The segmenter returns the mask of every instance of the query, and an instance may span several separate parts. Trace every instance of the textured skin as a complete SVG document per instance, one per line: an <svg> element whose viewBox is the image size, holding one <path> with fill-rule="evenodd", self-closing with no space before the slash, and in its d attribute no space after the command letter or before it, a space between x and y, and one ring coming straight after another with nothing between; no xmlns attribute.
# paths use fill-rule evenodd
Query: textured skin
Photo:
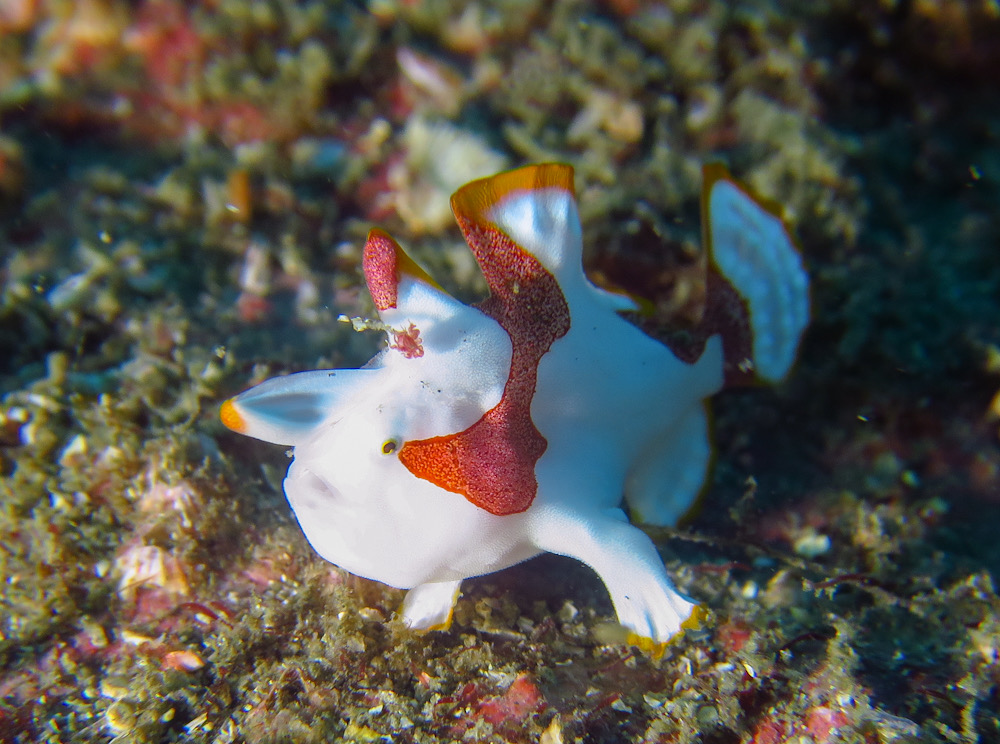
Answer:
<svg viewBox="0 0 1000 744"><path fill-rule="evenodd" d="M373 230L364 251L364 273L388 336L388 346L363 369L308 372L268 381L223 404L222 422L241 433L294 447L294 458L283 486L308 541L323 557L353 573L410 590L402 608L404 620L415 628L447 628L462 579L501 569L546 551L586 562L602 578L630 641L657 653L691 614L694 605L676 591L651 540L627 519L622 502L643 522L671 525L691 507L702 485L711 454L704 400L729 381L752 375L760 351L770 380L787 372L808 312L807 280L800 260L780 222L717 169L706 170L706 238L723 258L710 280L705 322L676 354L623 319L618 313L635 308L631 301L596 288L585 277L571 167L553 164L523 168L471 183L452 196L453 211L489 285L490 296L477 307L463 305L444 293L384 232Z"/></svg>

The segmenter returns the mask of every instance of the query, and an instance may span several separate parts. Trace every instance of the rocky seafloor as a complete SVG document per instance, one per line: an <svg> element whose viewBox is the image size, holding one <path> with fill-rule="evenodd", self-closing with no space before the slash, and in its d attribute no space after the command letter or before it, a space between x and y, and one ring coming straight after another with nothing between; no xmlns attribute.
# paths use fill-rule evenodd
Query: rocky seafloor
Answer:
<svg viewBox="0 0 1000 744"><path fill-rule="evenodd" d="M681 743L1000 742L1000 439L1000 99L995 92L1000 15L996 0L756 1L338 2L271 0L0 0L0 740L7 742L677 742ZM708 611L657 660L622 644L604 588L587 568L551 555L465 584L450 631L418 635L395 618L403 593L344 573L312 553L280 492L286 453L227 432L217 418L221 400L275 373L364 363L379 342L336 319L373 313L360 272L360 247L371 224L386 227L456 296L476 299L484 286L449 214L448 195L472 177L547 159L575 165L589 272L652 300L660 317L682 326L698 316L704 289L698 219L701 165L721 161L758 193L783 205L812 278L812 319L795 372L782 386L727 391L714 400L716 463L699 512L680 529L651 531L677 584Z"/></svg>

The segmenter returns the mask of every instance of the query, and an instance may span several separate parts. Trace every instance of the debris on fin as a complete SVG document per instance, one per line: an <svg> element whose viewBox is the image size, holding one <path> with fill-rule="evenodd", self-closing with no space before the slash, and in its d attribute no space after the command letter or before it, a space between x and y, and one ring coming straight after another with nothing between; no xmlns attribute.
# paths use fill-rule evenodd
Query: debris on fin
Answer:
<svg viewBox="0 0 1000 744"><path fill-rule="evenodd" d="M746 303L753 337L752 354L753 370L759 377L771 382L783 379L794 362L800 338L809 320L809 295L808 278L799 253L776 209L762 204L734 182L723 165L713 164L704 167L703 203L702 208L705 244L719 272L736 290Z"/></svg>

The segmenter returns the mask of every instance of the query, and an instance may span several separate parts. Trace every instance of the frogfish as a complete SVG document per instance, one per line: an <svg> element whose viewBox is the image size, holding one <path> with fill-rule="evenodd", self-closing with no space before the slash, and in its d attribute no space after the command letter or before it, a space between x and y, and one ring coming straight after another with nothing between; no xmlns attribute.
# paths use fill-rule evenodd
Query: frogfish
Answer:
<svg viewBox="0 0 1000 744"><path fill-rule="evenodd" d="M269 379L222 404L221 421L236 432L294 449L283 489L307 539L319 555L348 572L407 590L401 609L402 620L415 629L447 628L464 579L494 572L547 552L575 558L593 569L605 585L629 642L656 651L681 629L696 605L675 587L651 538L635 524L674 525L691 508L704 484L711 455L706 400L737 376L777 382L788 373L809 318L809 282L801 257L779 215L735 182L721 165L705 167L702 201L703 238L709 263L705 314L693 335L699 343L683 354L649 335L624 317L638 308L628 295L599 288L587 278L582 265L582 233L571 166L541 163L468 183L451 197L453 213L490 289L487 299L470 306L449 295L384 231L372 228L363 251L363 272L388 343L362 368L307 371Z"/></svg>

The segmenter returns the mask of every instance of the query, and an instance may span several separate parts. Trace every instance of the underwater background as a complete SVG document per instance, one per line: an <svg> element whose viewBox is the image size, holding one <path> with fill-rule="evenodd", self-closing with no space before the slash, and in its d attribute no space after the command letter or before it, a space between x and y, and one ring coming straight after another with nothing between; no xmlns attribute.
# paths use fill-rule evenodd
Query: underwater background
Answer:
<svg viewBox="0 0 1000 744"><path fill-rule="evenodd" d="M677 742L681 743L1000 742L1000 211L1000 4L996 0L594 1L302 0L0 0L0 742ZM709 610L700 629L685 632L659 660L621 644L606 591L588 568L552 555L465 583L450 631L416 635L395 619L403 593L344 573L313 554L281 493L286 453L228 432L217 419L220 401L276 373L364 363L379 343L337 319L374 312L360 272L360 250L370 225L386 227L457 297L477 299L485 287L450 215L448 195L470 179L522 164L553 160L575 166L588 273L652 300L658 317L681 326L697 321L705 297L699 210L702 164L722 161L755 192L781 205L811 274L813 315L795 371L783 385L727 391L713 401L716 460L700 508L681 529L651 531L678 586Z"/></svg>

